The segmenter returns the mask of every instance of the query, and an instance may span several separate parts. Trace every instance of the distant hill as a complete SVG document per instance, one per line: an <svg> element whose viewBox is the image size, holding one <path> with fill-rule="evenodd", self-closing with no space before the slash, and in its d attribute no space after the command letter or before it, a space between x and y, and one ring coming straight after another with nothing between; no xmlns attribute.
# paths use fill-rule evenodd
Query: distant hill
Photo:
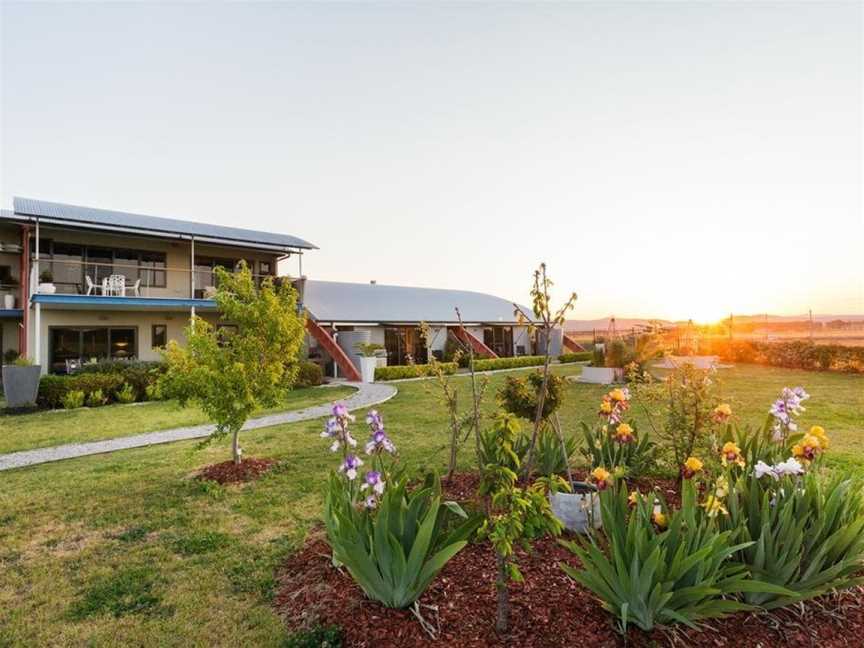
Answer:
<svg viewBox="0 0 864 648"><path fill-rule="evenodd" d="M567 320L563 328L568 331L577 331L582 332L595 330L599 331L605 331L609 328L611 317L590 320ZM658 323L665 326L670 326L675 323L667 320L636 318L622 318L616 317L615 320L616 329L621 331L635 327L647 326L652 323Z"/></svg>
<svg viewBox="0 0 864 648"><path fill-rule="evenodd" d="M735 314L734 318L736 322L773 322L804 321L809 320L809 314L782 316L760 314L756 315L741 315ZM864 321L864 315L813 314L813 320L817 322L825 322L837 320L848 321Z"/></svg>

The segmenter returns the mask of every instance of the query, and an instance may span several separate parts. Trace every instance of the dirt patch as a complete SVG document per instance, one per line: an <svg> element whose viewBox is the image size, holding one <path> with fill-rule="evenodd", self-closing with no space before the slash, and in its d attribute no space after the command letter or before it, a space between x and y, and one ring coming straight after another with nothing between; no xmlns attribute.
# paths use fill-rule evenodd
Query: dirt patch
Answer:
<svg viewBox="0 0 864 648"><path fill-rule="evenodd" d="M216 481L220 484L239 483L251 481L257 479L276 465L278 461L271 459L264 459L246 458L239 464L235 464L232 460L208 466L201 470L197 476L199 479Z"/></svg>

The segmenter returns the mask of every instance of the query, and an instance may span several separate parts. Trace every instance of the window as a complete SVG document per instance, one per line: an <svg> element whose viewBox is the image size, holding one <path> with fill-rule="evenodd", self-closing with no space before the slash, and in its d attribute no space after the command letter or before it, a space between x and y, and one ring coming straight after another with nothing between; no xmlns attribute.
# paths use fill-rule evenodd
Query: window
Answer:
<svg viewBox="0 0 864 648"><path fill-rule="evenodd" d="M267 276L272 275L272 266L271 262L267 261L260 261L259 264L259 274L263 276Z"/></svg>
<svg viewBox="0 0 864 648"><path fill-rule="evenodd" d="M50 370L55 373L66 373L68 363L82 362L84 363L107 359L121 360L134 358L137 353L137 329L133 327L51 327L49 331L49 352Z"/></svg>
<svg viewBox="0 0 864 648"><path fill-rule="evenodd" d="M164 348L167 344L167 325L161 324L152 325L151 332L151 349L157 349Z"/></svg>
<svg viewBox="0 0 864 648"><path fill-rule="evenodd" d="M85 283L85 275L90 277L94 284L98 285L111 274L120 274L125 276L127 285L132 285L140 278L142 287L164 288L167 284L166 269L166 254L162 252L155 252L130 249L116 249L65 243L48 239L40 239L40 269L52 272L58 292L75 294L84 292Z"/></svg>

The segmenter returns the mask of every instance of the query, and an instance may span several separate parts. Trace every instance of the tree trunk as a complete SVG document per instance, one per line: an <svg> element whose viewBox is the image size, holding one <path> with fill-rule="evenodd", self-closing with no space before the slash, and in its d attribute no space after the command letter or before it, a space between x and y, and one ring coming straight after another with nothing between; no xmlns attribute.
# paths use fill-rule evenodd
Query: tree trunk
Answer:
<svg viewBox="0 0 864 648"><path fill-rule="evenodd" d="M548 384L550 357L551 334L554 328L547 325L544 326L545 344L545 353L543 375L543 379L538 399L532 436L528 452L526 461L523 467L523 474L525 477L529 476L533 468L534 454L541 423L543 420L543 412Z"/></svg>
<svg viewBox="0 0 864 648"><path fill-rule="evenodd" d="M241 456L242 452L239 443L239 429L235 429L232 433L232 450L233 460L235 465L241 465Z"/></svg>
<svg viewBox="0 0 864 648"><path fill-rule="evenodd" d="M507 564L503 555L496 553L498 571L496 580L497 600L497 607L496 628L497 632L502 633L507 632L509 625L509 613L510 609L509 602L509 594L507 586Z"/></svg>

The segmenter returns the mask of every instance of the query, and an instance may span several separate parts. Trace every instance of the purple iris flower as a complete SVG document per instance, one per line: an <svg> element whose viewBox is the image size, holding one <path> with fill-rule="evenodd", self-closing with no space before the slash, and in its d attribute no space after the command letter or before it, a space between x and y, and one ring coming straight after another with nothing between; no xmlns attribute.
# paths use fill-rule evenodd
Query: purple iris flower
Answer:
<svg viewBox="0 0 864 648"><path fill-rule="evenodd" d="M382 474L378 471L373 470L367 472L364 477L364 482L361 486L361 490L366 490L371 488L375 494L379 495L383 494L385 486L385 482L382 478Z"/></svg>
<svg viewBox="0 0 864 648"><path fill-rule="evenodd" d="M339 471L344 473L349 480L354 480L357 476L357 470L363 463L360 458L352 454L348 454L339 469Z"/></svg>

